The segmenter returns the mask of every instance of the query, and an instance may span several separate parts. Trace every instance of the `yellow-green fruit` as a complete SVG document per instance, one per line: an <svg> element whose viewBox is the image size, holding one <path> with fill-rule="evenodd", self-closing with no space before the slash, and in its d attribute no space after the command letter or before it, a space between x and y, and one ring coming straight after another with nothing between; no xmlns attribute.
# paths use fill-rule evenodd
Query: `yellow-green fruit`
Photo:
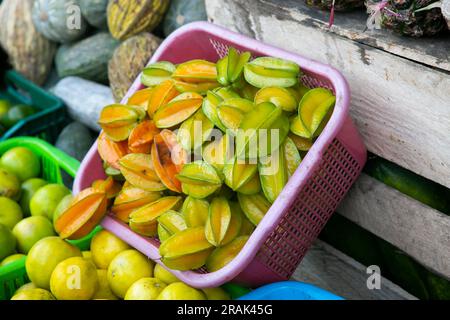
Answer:
<svg viewBox="0 0 450 320"><path fill-rule="evenodd" d="M17 223L13 229L13 233L17 240L17 248L20 253L27 254L36 242L46 237L54 236L56 235L54 231L52 223L45 217L41 216L32 216L27 218L26 218Z"/></svg>
<svg viewBox="0 0 450 320"><path fill-rule="evenodd" d="M22 182L28 179L38 177L40 173L40 162L38 157L30 150L26 148L22 147L17 147L9 150L3 154L0 161L0 165L4 168L17 176Z"/></svg>
<svg viewBox="0 0 450 320"><path fill-rule="evenodd" d="M205 288L201 290L206 294L208 300L229 300L231 299L229 294L223 289L219 287L215 288Z"/></svg>
<svg viewBox="0 0 450 320"><path fill-rule="evenodd" d="M170 284L176 282L180 282L180 280L170 272L160 265L159 264L155 264L154 273L154 277L158 279L167 284Z"/></svg>
<svg viewBox="0 0 450 320"><path fill-rule="evenodd" d="M153 262L148 259L147 257L135 250L125 250L117 255L111 262L108 268L108 282L114 294L121 298L125 297L126 293L133 283L142 278L147 277L153 277Z"/></svg>
<svg viewBox="0 0 450 320"><path fill-rule="evenodd" d="M72 194L68 194L63 198L62 199L57 206L54 211L52 219L53 223L54 227L55 225L57 220L69 207L70 206L73 199L73 195Z"/></svg>
<svg viewBox="0 0 450 320"><path fill-rule="evenodd" d="M95 300L99 299L106 300L118 300L118 297L114 295L109 285L107 278L107 270L99 269L97 269L98 281L99 284L98 289L94 295L92 299Z"/></svg>
<svg viewBox="0 0 450 320"><path fill-rule="evenodd" d="M11 199L6 197L0 196L0 223L12 230L14 227L23 217L22 211L20 207L16 202Z"/></svg>
<svg viewBox="0 0 450 320"><path fill-rule="evenodd" d="M50 289L50 279L53 271L60 262L72 257L81 257L82 255L79 249L58 237L48 237L38 241L31 249L28 254L26 261L26 270L29 278L37 287L45 289Z"/></svg>
<svg viewBox="0 0 450 320"><path fill-rule="evenodd" d="M164 289L158 296L157 300L205 300L207 299L204 293L197 289L191 287L181 282L177 282L171 284L164 288Z"/></svg>
<svg viewBox="0 0 450 320"><path fill-rule="evenodd" d="M156 300L158 296L161 292L166 286L166 284L160 280L156 278L143 278L132 284L132 285L128 290L125 296L124 300Z"/></svg>
<svg viewBox="0 0 450 320"><path fill-rule="evenodd" d="M93 261L92 256L92 255L91 251L82 251L82 257L87 260L95 264Z"/></svg>
<svg viewBox="0 0 450 320"><path fill-rule="evenodd" d="M18 293L25 290L28 290L37 288L37 287L34 283L30 282L28 283L27 283L18 288L14 294L16 295Z"/></svg>
<svg viewBox="0 0 450 320"><path fill-rule="evenodd" d="M22 290L14 295L11 299L12 300L56 300L54 296L48 291L43 289L37 288L33 288L35 289L30 289Z"/></svg>
<svg viewBox="0 0 450 320"><path fill-rule="evenodd" d="M63 261L58 264L52 273L50 283L51 293L59 300L88 300L93 297L98 288L98 277L95 265L91 262L81 257L73 257Z"/></svg>
<svg viewBox="0 0 450 320"><path fill-rule="evenodd" d="M0 260L2 260L12 254L15 253L16 241L16 240L11 230L6 226L1 223L0 224Z"/></svg>
<svg viewBox="0 0 450 320"><path fill-rule="evenodd" d="M10 198L14 200L19 200L21 191L20 186L20 182L19 180L14 174L3 168L0 168L0 196Z"/></svg>
<svg viewBox="0 0 450 320"><path fill-rule="evenodd" d="M30 201L35 192L42 187L48 184L48 182L42 179L38 178L32 178L23 182L21 186L21 195L20 202L19 202L23 212L24 216L26 217L30 215Z"/></svg>
<svg viewBox="0 0 450 320"><path fill-rule="evenodd" d="M60 201L67 195L71 193L64 185L56 184L48 184L39 189L33 196L30 201L30 209L31 215L36 216L44 216L53 221L53 214Z"/></svg>
<svg viewBox="0 0 450 320"><path fill-rule="evenodd" d="M15 254L11 255L2 260L0 264L0 267L2 267L15 262L24 258L27 255L21 254Z"/></svg>
<svg viewBox="0 0 450 320"><path fill-rule="evenodd" d="M116 257L116 255L123 251L130 249L130 246L110 232L105 230L101 230L92 238L91 245L91 250L92 258L97 267L101 269L107 269L112 260Z"/></svg>

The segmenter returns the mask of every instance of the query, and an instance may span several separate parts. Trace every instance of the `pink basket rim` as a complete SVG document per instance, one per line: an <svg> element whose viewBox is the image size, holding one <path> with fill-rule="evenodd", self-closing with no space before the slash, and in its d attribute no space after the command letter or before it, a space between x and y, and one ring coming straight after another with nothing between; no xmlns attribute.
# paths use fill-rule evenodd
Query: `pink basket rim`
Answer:
<svg viewBox="0 0 450 320"><path fill-rule="evenodd" d="M265 55L284 58L295 62L300 65L301 69L307 70L330 80L335 90L336 100L334 112L323 132L317 139L308 153L277 199L273 204L238 255L225 267L215 272L203 274L190 271L179 271L167 269L188 285L196 287L215 287L233 279L241 273L253 259L270 234L283 217L286 210L291 207L295 200L294 194L306 184L320 163L323 153L337 135L342 127L348 114L350 99L350 90L347 82L341 73L332 67L270 45L207 22L193 22L178 29L166 38L153 55L149 64L159 61L164 52L183 34L197 32L203 32L253 50L261 52ZM140 74L134 82L120 103L125 103L132 94L141 87ZM81 164L78 172L83 172L87 169L88 163L87 159L92 158L97 152L95 143ZM74 193L80 192L81 187L78 175L74 182ZM107 217L104 225L112 226L111 218ZM161 263L158 259L153 258L156 262Z"/></svg>

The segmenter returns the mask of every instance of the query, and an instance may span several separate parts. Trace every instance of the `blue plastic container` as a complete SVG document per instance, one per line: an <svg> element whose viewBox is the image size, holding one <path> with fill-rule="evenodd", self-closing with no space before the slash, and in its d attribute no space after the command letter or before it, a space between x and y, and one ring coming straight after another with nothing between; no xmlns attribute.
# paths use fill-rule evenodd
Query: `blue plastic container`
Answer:
<svg viewBox="0 0 450 320"><path fill-rule="evenodd" d="M312 285L300 282L292 281L286 281L284 282L279 282L263 286L239 298L238 300L343 300L345 299Z"/></svg>

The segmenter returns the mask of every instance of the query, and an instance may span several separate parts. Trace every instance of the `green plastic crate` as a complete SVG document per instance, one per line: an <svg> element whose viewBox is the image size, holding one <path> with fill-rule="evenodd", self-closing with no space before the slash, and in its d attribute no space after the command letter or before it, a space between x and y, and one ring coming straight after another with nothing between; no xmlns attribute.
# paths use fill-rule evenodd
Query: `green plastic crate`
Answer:
<svg viewBox="0 0 450 320"><path fill-rule="evenodd" d="M0 156L10 149L18 146L25 147L31 150L40 157L41 163L42 178L52 183L58 183L62 184L62 178L61 174L63 171L74 177L80 164L77 160L71 157L44 141L33 137L19 137L0 142ZM28 282L25 267L25 258L17 261L0 268L0 300L10 299L14 292L22 285ZM100 229L98 228L89 235L82 239L71 242L82 250L89 249L91 237Z"/></svg>
<svg viewBox="0 0 450 320"><path fill-rule="evenodd" d="M38 112L22 120L8 130L0 137L0 142L12 137L21 136L35 136L54 144L58 135L65 125L69 123L69 118L63 103L59 98L49 93L25 78L16 71L10 70L5 73L0 84L0 99L5 99L9 100L14 104L24 104L33 106Z"/></svg>

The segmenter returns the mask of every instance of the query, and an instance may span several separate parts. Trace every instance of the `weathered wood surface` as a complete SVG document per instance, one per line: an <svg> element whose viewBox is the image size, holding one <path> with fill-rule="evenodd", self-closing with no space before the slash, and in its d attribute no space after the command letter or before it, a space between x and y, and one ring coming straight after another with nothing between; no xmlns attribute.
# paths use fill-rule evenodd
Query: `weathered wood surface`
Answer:
<svg viewBox="0 0 450 320"><path fill-rule="evenodd" d="M254 0L250 1L228 0L206 0L208 15L213 22L265 42L334 66L343 72L349 82L352 89L351 114L364 138L366 145L370 151L428 178L444 185L450 188L450 75L448 71L449 55L448 46L429 49L428 57L435 57L442 69L432 68L420 63L413 62L412 49L405 44L401 46L384 40L386 51L389 47L393 55L381 49L374 48L373 38L355 41L346 36L338 36L324 29L323 23L310 16L301 1ZM353 34L352 38L367 38L348 26L339 25L341 20L338 16L334 30ZM397 54L405 54L407 58L401 57ZM438 65L429 61L430 65ZM415 50L420 50L418 44Z"/></svg>
<svg viewBox="0 0 450 320"><path fill-rule="evenodd" d="M317 240L307 254L293 276L293 279L313 284L338 295L346 299L359 300L410 300L417 299L387 279L382 277L380 289L368 289L366 282L369 276L366 271L366 267L323 242L319 240ZM380 271L382 276L383 270Z"/></svg>
<svg viewBox="0 0 450 320"><path fill-rule="evenodd" d="M375 234L393 244L427 267L450 280L450 216L445 215L411 198L365 174L361 175L337 211L341 214Z"/></svg>

